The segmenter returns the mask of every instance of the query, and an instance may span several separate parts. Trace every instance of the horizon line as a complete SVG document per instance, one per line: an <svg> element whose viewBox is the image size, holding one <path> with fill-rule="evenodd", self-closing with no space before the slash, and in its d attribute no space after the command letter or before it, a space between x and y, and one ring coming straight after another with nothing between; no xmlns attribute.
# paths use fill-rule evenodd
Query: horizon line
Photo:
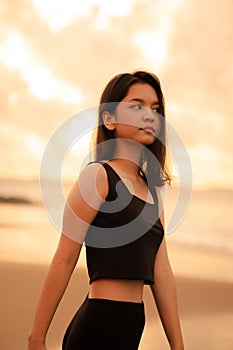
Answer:
<svg viewBox="0 0 233 350"><path fill-rule="evenodd" d="M209 185L197 185L193 184L192 192L193 191L215 191L213 190L222 191L233 191L233 184L232 186L228 186L224 185L222 186L218 184ZM1 182L5 181L16 182L40 182L40 177L33 176L23 177L22 176L15 178L17 177L1 177L0 175L0 180ZM61 182L65 185L70 185L77 179L78 175L77 173L77 176L73 178L61 178ZM43 180L53 183L60 182L58 181L60 180L49 177ZM167 185L168 188L174 189L174 190L178 188L177 184L170 185L172 186Z"/></svg>

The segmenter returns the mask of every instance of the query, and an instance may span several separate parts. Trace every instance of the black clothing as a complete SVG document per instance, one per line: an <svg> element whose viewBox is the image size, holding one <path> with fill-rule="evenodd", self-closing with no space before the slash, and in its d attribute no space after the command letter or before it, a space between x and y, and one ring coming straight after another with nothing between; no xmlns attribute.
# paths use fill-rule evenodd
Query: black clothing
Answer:
<svg viewBox="0 0 233 350"><path fill-rule="evenodd" d="M89 299L87 296L84 302L81 306L68 327L63 340L62 350L137 350L139 345L145 322L144 304L140 303L116 301L104 299Z"/></svg>
<svg viewBox="0 0 233 350"><path fill-rule="evenodd" d="M106 163L102 163L107 173L109 186L109 191L106 200L100 208L87 233L85 241L86 247L86 255L88 271L91 283L95 280L102 278L144 280L144 284L154 284L154 279L153 273L156 254L163 238L164 232L163 227L159 218L157 197L155 189L150 189L154 202L153 204L146 202L130 193L128 189L119 176L110 165Z"/></svg>
<svg viewBox="0 0 233 350"><path fill-rule="evenodd" d="M154 264L156 255L164 235L163 227L159 218L157 197L155 189L150 189L154 203L148 203L130 193L128 189L119 176L109 164L101 162L107 173L109 188L107 197L90 226L85 239L87 264L90 282L103 278L116 279L143 280L145 284L154 284ZM88 295L68 327L63 340L62 350L137 350L140 342L145 323L144 303L138 303L95 298L90 300Z"/></svg>

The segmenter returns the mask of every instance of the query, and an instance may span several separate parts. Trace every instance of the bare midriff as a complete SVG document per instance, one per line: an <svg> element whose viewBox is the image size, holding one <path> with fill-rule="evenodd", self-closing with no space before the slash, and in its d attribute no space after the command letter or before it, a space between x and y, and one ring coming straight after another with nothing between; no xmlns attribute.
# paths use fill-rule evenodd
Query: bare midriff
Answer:
<svg viewBox="0 0 233 350"><path fill-rule="evenodd" d="M91 283L89 294L89 298L94 298L107 299L119 301L134 302L141 303L142 301L144 281L140 280L133 280L111 279L99 279Z"/></svg>

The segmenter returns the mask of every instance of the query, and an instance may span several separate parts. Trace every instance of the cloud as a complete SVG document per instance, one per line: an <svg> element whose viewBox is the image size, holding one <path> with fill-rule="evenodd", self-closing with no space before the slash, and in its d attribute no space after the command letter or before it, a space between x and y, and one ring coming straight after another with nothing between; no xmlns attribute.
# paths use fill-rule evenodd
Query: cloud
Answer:
<svg viewBox="0 0 233 350"><path fill-rule="evenodd" d="M8 122L12 122L19 126L19 128L24 128L38 134L39 137L48 138L57 127L67 118L76 113L77 109L77 104L66 103L62 101L58 100L41 101L30 93L28 85L22 78L18 70L12 70L0 63L0 73L1 77L0 92L2 101L1 104L1 111L0 118L1 126Z"/></svg>
<svg viewBox="0 0 233 350"><path fill-rule="evenodd" d="M18 5L9 5L5 0L4 27L12 31L16 29L24 36L28 47L36 56L37 62L51 70L56 75L57 79L66 80L71 84L79 87L86 97L86 103L96 103L101 92L100 90L113 75L122 71L132 70L138 68L146 68L149 61L143 56L149 52L149 42L153 48L156 33L161 25L165 8L161 5L165 1L131 1L131 6L117 4L116 8L103 1L98 3L94 1L85 2L84 13L82 13L83 6L72 3L66 5L65 15L72 12L72 17L61 30L55 32L50 29L48 15L55 16L59 9L56 2L55 14L52 12L54 3L50 1L50 6L38 12L31 2L21 0L19 11ZM103 13L108 20L107 27L97 30L96 25ZM143 32L151 36L151 40L147 40L148 48L142 48L141 39ZM161 65L161 54L154 57L154 61ZM170 18L166 14L166 24ZM42 8L44 1L39 3ZM91 7L93 11L86 11ZM160 37L157 32L157 40ZM99 90L99 95L95 92Z"/></svg>
<svg viewBox="0 0 233 350"><path fill-rule="evenodd" d="M163 72L163 77L168 103L168 118L177 129L183 138L186 145L191 149L195 148L202 155L201 145L206 144L215 151L219 150L221 156L216 154L216 167L213 167L213 162L206 157L202 163L204 176L205 167L209 169L217 179L219 175L215 168L220 167L223 172L232 174L233 165L230 161L233 147L232 138L233 121L232 117L233 107L232 93L233 69L233 52L230 44L233 40L232 22L233 2L226 0L222 2L210 2L192 1L186 2L175 15L175 23L168 47L168 55ZM192 157L195 167L198 157Z"/></svg>
<svg viewBox="0 0 233 350"><path fill-rule="evenodd" d="M154 21L155 17L148 8L139 2L135 4L130 17L119 17L111 15L109 22L108 30L101 30L97 31L93 25L96 15L92 14L88 17L77 19L59 32L53 32L33 6L31 2L21 0L20 3L9 4L6 0L4 6L2 27L4 28L4 41L9 33L17 31L23 39L24 43L38 65L46 68L52 72L58 81L63 81L75 87L79 87L84 97L84 104L75 103L63 104L59 95L55 102L52 98L46 102L38 101L38 96L35 90L37 83L44 84L40 94L44 94L52 80L47 73L47 79L42 76L38 79L32 75L29 81L30 74L20 74L19 67L13 73L11 86L2 86L2 90L8 90L7 95L11 95L17 85L24 85L23 90L17 89L19 102L17 106L20 111L17 120L26 124L34 125L38 132L46 133L44 129L48 127L47 120L50 119L50 126L57 125L70 115L74 114L78 109L91 106L97 103L102 89L106 83L113 75L122 71L132 70L137 67L145 66L146 62L138 48L132 44L132 39L137 31L141 28L149 29L153 27L152 16ZM27 61L27 54L26 59L21 61L21 67L33 72L34 64ZM5 76L12 75L12 71L6 68ZM30 85L32 90L37 96L32 96L30 92ZM16 114L14 112L10 117L15 118ZM18 52L13 53L17 58Z"/></svg>
<svg viewBox="0 0 233 350"><path fill-rule="evenodd" d="M160 77L166 98L168 119L177 129L188 148L200 150L199 145L206 144L214 149L218 148L220 153L219 160L224 154L228 160L232 149L232 119L233 103L232 96L233 60L231 46L233 39L231 15L233 11L233 4L231 0L201 2L200 0L178 1L166 1L138 0L132 1L124 16L116 11L110 11L110 7L91 5L82 16L76 15L55 30L51 29L51 22L40 14L32 1L22 0L11 3L5 0L1 5L2 18L1 23L0 38L3 43L9 34L17 32L21 37L31 57L28 63L24 57L22 62L22 50L12 52L18 65L11 67L5 62L0 63L1 84L0 91L2 98L0 119L3 123L10 121L43 139L48 139L52 132L66 119L80 110L97 104L100 95L105 85L114 74L139 68L152 70ZM73 95L72 90L62 89L68 86L80 91L84 99L82 103L76 98L69 102L64 98L67 91L71 92L68 96ZM224 170L232 171L231 165L224 161ZM46 96L50 98L46 101L39 99ZM34 75L36 67L41 74ZM36 89L39 85L44 87L39 89L39 96ZM195 163L198 158L193 155ZM23 74L23 69L29 72Z"/></svg>
<svg viewBox="0 0 233 350"><path fill-rule="evenodd" d="M54 75L52 71L48 69L48 67L38 64L32 52L28 49L22 36L16 32L10 32L0 47L0 59L5 65L11 69L18 69L23 80L27 83L30 93L40 100L47 100L58 99L65 102L76 103L80 103L82 100L82 95L78 89L64 81L59 81Z"/></svg>
<svg viewBox="0 0 233 350"><path fill-rule="evenodd" d="M12 122L6 122L1 125L0 131L1 147L1 160L2 164L1 171L1 177L16 177L20 176L37 177L39 173L39 166L46 142L39 137L37 133L34 133L24 127L20 127L20 125Z"/></svg>
<svg viewBox="0 0 233 350"><path fill-rule="evenodd" d="M204 120L205 112L211 111L221 115L224 118L228 118L229 112L233 110L233 100L230 98L232 89L233 65L233 52L230 44L233 40L232 21L232 17L233 5L232 1L226 0L222 2L212 2L190 1L176 13L174 30L170 39L169 54L164 71L166 84L171 84L169 91L169 98L175 102L182 100L184 106L191 106L195 111L199 111L199 116L194 123L198 120Z"/></svg>
<svg viewBox="0 0 233 350"><path fill-rule="evenodd" d="M192 168L194 176L194 183L199 187L205 187L207 183L209 187L217 187L226 188L232 184L232 172L227 171L232 164L232 156L227 154L223 151L217 146L206 143L201 143L196 146L189 149L189 153L193 163ZM203 172L205 177L203 182Z"/></svg>
<svg viewBox="0 0 233 350"><path fill-rule="evenodd" d="M78 18L83 17L89 17L93 14L96 14L95 28L103 28L103 23L105 27L108 23L108 18L113 15L116 16L126 16L130 14L133 0L128 0L127 2L123 0L119 0L118 2L110 2L107 0L89 0L81 2L77 2L76 0L69 0L65 2L62 1L50 0L49 3L45 0L32 0L35 7L40 14L43 19L47 22L49 26L52 30L57 31L62 29L74 21Z"/></svg>

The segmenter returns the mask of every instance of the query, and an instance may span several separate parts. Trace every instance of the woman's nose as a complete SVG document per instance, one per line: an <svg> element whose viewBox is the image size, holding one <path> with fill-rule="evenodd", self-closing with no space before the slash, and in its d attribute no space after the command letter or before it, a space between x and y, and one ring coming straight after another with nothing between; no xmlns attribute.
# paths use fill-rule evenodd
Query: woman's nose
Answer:
<svg viewBox="0 0 233 350"><path fill-rule="evenodd" d="M158 132L159 132L161 126L161 122L160 118L161 118L160 114L149 108L146 108L144 112L143 119L144 123L147 123L152 124L153 128Z"/></svg>
<svg viewBox="0 0 233 350"><path fill-rule="evenodd" d="M156 116L154 111L150 108L149 107L145 107L144 109L143 118L145 120L153 122L154 121Z"/></svg>

